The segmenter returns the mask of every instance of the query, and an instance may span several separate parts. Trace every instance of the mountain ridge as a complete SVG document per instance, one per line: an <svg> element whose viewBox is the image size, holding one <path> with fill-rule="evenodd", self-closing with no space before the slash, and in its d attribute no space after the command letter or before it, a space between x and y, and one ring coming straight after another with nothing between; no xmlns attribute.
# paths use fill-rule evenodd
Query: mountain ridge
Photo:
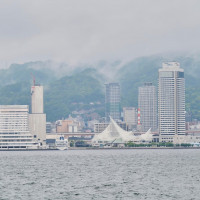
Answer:
<svg viewBox="0 0 200 200"><path fill-rule="evenodd" d="M40 61L21 64L13 64L7 69L0 70L0 104L4 105L9 104L26 104L30 105L30 90L32 79L32 75L36 77L36 82L44 85L44 104L48 122L49 121L54 121L58 119L65 118L74 111L83 110L92 110L93 113L97 112L100 116L104 116L104 84L107 82L119 82L121 86L122 106L137 106L138 87L144 84L144 82L151 82L157 87L158 73L158 69L162 67L162 62L171 61L175 61L180 62L181 68L185 69L186 93L186 110L192 112L194 118L200 119L200 88L199 90L200 80L198 77L200 73L200 57L196 55L192 56L171 56L155 55L153 56L143 57L137 58L125 63L118 61L111 63L103 61L93 65L83 65L69 70L69 65L62 63L60 64L56 63L54 67L54 62L48 61ZM51 66L47 67L49 63Z"/></svg>

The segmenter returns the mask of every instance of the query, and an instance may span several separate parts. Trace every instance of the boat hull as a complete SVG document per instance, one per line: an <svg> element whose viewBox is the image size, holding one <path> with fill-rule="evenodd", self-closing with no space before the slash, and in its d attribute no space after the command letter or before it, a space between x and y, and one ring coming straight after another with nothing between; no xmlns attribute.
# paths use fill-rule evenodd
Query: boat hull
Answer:
<svg viewBox="0 0 200 200"><path fill-rule="evenodd" d="M68 140L66 139L63 138L65 137L61 137L55 141L55 145L56 149L61 150L67 150L68 148Z"/></svg>

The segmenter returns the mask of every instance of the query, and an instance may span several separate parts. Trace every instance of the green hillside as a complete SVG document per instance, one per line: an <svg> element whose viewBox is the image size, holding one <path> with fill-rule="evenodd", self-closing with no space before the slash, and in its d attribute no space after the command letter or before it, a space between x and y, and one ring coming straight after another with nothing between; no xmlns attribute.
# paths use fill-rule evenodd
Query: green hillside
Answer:
<svg viewBox="0 0 200 200"><path fill-rule="evenodd" d="M163 62L171 61L176 60L174 61L180 62L181 68L185 69L185 74L186 96L186 111L191 111L193 115L193 118L196 118L200 120L200 87L199 89L200 81L199 77L200 73L200 61L199 57L186 57L184 56L168 58L169 57L155 56L149 57L144 57L136 59L131 62L126 64L119 72L119 80L121 85L122 99L122 106L137 106L138 96L138 87L143 85L145 81L146 82L152 82L157 87L158 75L158 69L162 67Z"/></svg>
<svg viewBox="0 0 200 200"><path fill-rule="evenodd" d="M0 70L0 85L3 86L11 84L13 84L21 82L31 82L33 78L33 74L35 76L38 82L44 85L49 83L49 82L54 80L56 79L55 74L52 69L45 68L43 67L47 64L44 62L28 62L30 63L20 64L13 64L7 69ZM37 69L36 66L40 66L41 67Z"/></svg>
<svg viewBox="0 0 200 200"><path fill-rule="evenodd" d="M0 105L10 105L14 104L19 105L17 104L24 105L29 105L30 103L30 89L31 85L30 83L25 81L22 81L14 84L10 84L5 86L1 86L0 89Z"/></svg>
<svg viewBox="0 0 200 200"><path fill-rule="evenodd" d="M94 108L100 112L101 112L104 99L103 93L103 89L101 83L96 79L84 72L74 75L70 76L66 76L50 84L50 85L46 91L45 96L45 109L48 116L48 120L52 121L58 119L65 118L73 111L86 110ZM93 104L89 103L93 102Z"/></svg>
<svg viewBox="0 0 200 200"><path fill-rule="evenodd" d="M122 102L122 106L133 106L137 107L138 95L138 87L143 85L145 81L146 82L151 82L155 85L157 85L158 71L162 63L162 58L160 57L145 57L143 58L139 58L132 61L128 63L120 69L118 78L121 85Z"/></svg>
<svg viewBox="0 0 200 200"><path fill-rule="evenodd" d="M116 65L111 65L109 69L108 63L101 63L101 67L94 68L84 66L84 69L77 67L66 76L66 65L62 65L57 73L58 68L48 68L49 62L34 62L26 63L21 65L17 64L13 64L9 69L0 70L0 104L4 105L9 104L26 104L30 105L30 89L32 81L32 73L36 78L36 82L44 85L44 103L48 121L54 121L58 119L65 118L74 111L89 110L93 113L97 113L104 117L104 82L120 81L121 86L122 102L122 106L133 106L137 107L138 91L138 87L143 85L146 82L152 82L157 87L158 69L162 67L162 62L171 61L175 60L181 63L181 67L185 69L186 91L186 110L192 112L194 118L200 119L200 81L199 77L200 73L200 57L196 56L181 56L177 57L161 56L150 56L135 59L127 63L118 70L113 70L121 62L116 62Z"/></svg>

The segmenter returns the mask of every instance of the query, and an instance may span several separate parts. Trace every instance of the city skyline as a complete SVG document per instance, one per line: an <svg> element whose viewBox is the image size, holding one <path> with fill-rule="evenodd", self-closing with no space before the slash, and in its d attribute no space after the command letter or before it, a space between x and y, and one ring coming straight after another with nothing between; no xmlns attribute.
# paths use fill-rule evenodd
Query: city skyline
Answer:
<svg viewBox="0 0 200 200"><path fill-rule="evenodd" d="M80 128L81 120L77 118L73 120L72 116L65 120L56 121L55 126L56 132L49 132L48 138L46 138L46 124L49 128L50 124L46 123L46 114L44 113L43 90L43 86L33 83L31 90L31 113L29 114L28 125L33 141L40 146L37 147L46 148L46 139L48 139L48 143L59 134L67 134L66 136L77 134L83 137L87 135L91 138L97 134L102 135L103 140L103 144L106 144L106 138L105 134L108 133L114 136L116 131L121 134L124 133L128 134L126 140L121 141L121 139L116 135L115 137L111 137L110 140L116 140L115 145L127 143L129 138L133 142L143 145L142 143L149 143L149 140L157 142L171 143L174 145L178 144L193 143L198 140L198 136L194 135L189 136L185 134L185 88L184 71L178 62L164 62L158 72L158 95L157 97L156 87L150 82L145 82L144 85L138 88L139 95L138 96L138 120L140 120L142 128L139 128L140 122L136 127L136 109L133 107L123 107L123 122L122 120L121 111L122 113L121 106L121 88L119 83L109 83L105 84L105 110L106 122L112 121L118 124L112 132L110 128L106 128L108 123L95 121L93 132L92 134L84 125ZM158 114L159 130L157 133L157 116ZM97 145L101 144L101 140L96 144ZM10 121L13 119L8 117ZM64 123L70 121L69 124ZM51 142L49 146L53 146ZM157 101L158 103L158 110L157 107Z"/></svg>
<svg viewBox="0 0 200 200"><path fill-rule="evenodd" d="M44 0L40 1L30 0L1 0L0 7L0 128L0 161L1 165L0 182L0 199L40 200L47 199L109 199L152 199L156 200L165 199L197 200L199 195L200 145L200 23L200 0L176 0L170 1L150 0L146 1L130 0L75 0Z"/></svg>
<svg viewBox="0 0 200 200"><path fill-rule="evenodd" d="M120 110L121 97L120 92L121 94L120 88L120 84L118 83L109 83L104 86L106 86L105 103L105 107L107 110L105 115L107 116L107 122L109 118L108 116L110 115L116 120L121 120L121 111L123 110ZM42 116L44 108L43 107L43 86L38 85L34 83L31 90L32 98L32 114L39 114ZM138 104L138 108L141 109L140 107L142 107L140 101L140 99L145 100L152 95L154 98L148 98L153 101L148 105L155 104L157 103L151 103L155 101L156 97L155 93L156 89L155 90L154 86L152 87L152 83L145 83L145 87L154 88L152 89L154 90L145 90L141 92L141 94L146 92L147 96L143 96L139 94ZM143 130L143 131L147 131L150 127L154 132L156 129L153 123L149 123L148 127L144 129ZM176 65L178 66L173 68L175 69L179 69L179 67L178 67L180 64L176 62L168 62L168 65ZM147 108L151 108L151 106L146 105ZM139 87L139 92L141 88L142 90L143 88L144 87ZM42 117L40 121L44 121L43 118L45 117ZM162 67L168 70L168 71L170 70L166 67ZM163 69L159 69L159 75L161 70ZM162 64L167 66L167 63ZM181 89L181 86L176 87ZM154 117L150 117L151 120ZM141 114L141 119L142 117L142 112ZM140 121L144 124L142 120ZM181 96L178 97L181 99ZM181 105L182 108L185 104L183 106ZM185 111L186 110L182 111L185 112ZM155 110L157 109L152 109Z"/></svg>
<svg viewBox="0 0 200 200"><path fill-rule="evenodd" d="M120 84L118 83L107 83L109 84L105 84L106 88L105 99L107 93L107 97L108 97L105 102L109 102L109 100L113 100L113 102L114 104L116 99L117 106L113 106L118 108L118 113L123 111L119 109L120 108L120 104L121 100L120 100L122 96L120 90ZM39 99L31 102L36 102L38 101L43 102L37 106L39 110L32 112L35 113L43 113L44 109L43 100L43 86L38 85L40 84L35 84L34 86L33 84L31 91L32 89L31 94L35 94L34 93L35 88L39 88L36 91L40 92L37 94L41 93L41 95L36 95ZM145 83L145 86L153 86L152 83ZM32 103L32 107L30 108L34 109L35 103ZM121 114L118 114L118 118L116 119L120 119L121 118ZM156 92L155 87L153 90L154 94ZM139 105L139 98L138 100L138 108L140 108L141 109ZM141 86L140 85L139 90L143 87ZM150 91L149 95L151 93ZM123 106L126 107L126 106L127 105ZM154 99L156 99L155 97Z"/></svg>

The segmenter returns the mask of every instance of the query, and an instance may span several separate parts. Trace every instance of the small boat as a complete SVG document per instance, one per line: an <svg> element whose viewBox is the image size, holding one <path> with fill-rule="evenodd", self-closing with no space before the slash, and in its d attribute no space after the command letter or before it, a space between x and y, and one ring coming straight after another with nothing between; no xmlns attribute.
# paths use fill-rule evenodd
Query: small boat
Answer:
<svg viewBox="0 0 200 200"><path fill-rule="evenodd" d="M61 150L67 150L68 148L68 140L63 137L65 136L60 136L60 137L56 139L55 144L56 149Z"/></svg>

